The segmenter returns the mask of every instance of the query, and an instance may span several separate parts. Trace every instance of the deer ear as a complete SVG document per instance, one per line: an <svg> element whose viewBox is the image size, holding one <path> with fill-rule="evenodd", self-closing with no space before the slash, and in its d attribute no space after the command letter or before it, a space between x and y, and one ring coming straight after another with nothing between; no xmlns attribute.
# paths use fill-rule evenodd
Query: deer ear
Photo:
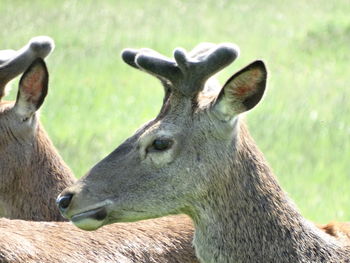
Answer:
<svg viewBox="0 0 350 263"><path fill-rule="evenodd" d="M267 73L265 65L263 61L255 61L241 70L235 74L226 82L219 95L214 105L214 111L219 112L220 119L227 120L231 119L238 114L249 110L256 106L261 99L264 93L266 85Z"/></svg>
<svg viewBox="0 0 350 263"><path fill-rule="evenodd" d="M18 113L23 116L31 116L34 112L38 110L42 104L47 94L48 88L48 72L44 60L38 57L29 67L24 73L21 78L19 84L19 90L17 96L15 108Z"/></svg>

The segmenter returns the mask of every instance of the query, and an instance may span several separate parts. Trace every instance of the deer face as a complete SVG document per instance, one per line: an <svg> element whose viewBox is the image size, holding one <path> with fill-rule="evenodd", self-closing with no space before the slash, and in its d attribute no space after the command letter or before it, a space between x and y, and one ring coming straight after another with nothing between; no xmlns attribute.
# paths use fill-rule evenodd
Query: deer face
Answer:
<svg viewBox="0 0 350 263"><path fill-rule="evenodd" d="M195 218L196 209L203 198L208 196L211 188L222 182L215 175L225 167L225 163L234 153L239 114L252 108L258 103L264 92L266 80L266 70L261 60L253 63L231 77L220 91L211 95L207 89L203 90L205 81L214 73L234 60L238 53L233 45L218 45L199 53L193 52L188 55L182 50L175 50L175 62L153 55L156 53L135 53L134 65L155 75L165 83L170 90L167 94L161 111L155 119L146 124L103 160L90 170L88 174L71 187L65 190L58 199L58 204L63 214L81 229L92 230L109 223L118 222L127 222L172 214L185 213Z"/></svg>

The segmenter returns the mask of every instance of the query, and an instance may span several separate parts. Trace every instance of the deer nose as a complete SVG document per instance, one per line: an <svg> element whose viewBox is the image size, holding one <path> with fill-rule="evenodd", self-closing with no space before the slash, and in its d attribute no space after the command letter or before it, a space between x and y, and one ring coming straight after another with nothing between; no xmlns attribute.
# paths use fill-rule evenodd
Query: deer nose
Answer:
<svg viewBox="0 0 350 263"><path fill-rule="evenodd" d="M59 196L56 200L56 204L61 212L63 213L69 206L73 196L73 194L65 194L67 195Z"/></svg>

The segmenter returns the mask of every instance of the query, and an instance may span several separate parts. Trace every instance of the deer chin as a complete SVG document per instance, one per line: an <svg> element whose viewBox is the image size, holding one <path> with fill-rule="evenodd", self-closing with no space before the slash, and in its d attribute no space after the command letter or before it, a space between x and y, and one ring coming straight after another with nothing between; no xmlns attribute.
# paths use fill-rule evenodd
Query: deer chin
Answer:
<svg viewBox="0 0 350 263"><path fill-rule="evenodd" d="M89 231L95 230L101 227L106 224L107 216L108 215L107 210L105 207L101 207L91 210L87 211L74 215L70 218L70 221L76 226L81 229Z"/></svg>

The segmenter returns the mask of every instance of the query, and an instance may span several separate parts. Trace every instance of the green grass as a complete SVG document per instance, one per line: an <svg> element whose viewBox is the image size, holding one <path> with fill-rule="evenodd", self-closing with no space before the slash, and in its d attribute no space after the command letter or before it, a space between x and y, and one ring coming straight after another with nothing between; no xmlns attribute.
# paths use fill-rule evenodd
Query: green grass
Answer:
<svg viewBox="0 0 350 263"><path fill-rule="evenodd" d="M119 55L122 49L128 47L150 47L169 56L177 45L189 49L203 41L216 43L225 41L237 43L241 48L241 58L219 75L222 82L239 68L258 58L264 59L268 63L270 74L268 91L263 102L247 117L251 132L273 168L281 183L295 201L305 216L318 222L333 220L350 220L350 170L348 166L350 155L350 6L348 0L298 0L292 1L265 0L165 1L158 0L140 1L106 1L2 0L0 7L1 19L0 48L19 48L34 35L48 35L54 38L57 48L48 59L50 75L50 90L41 114L42 121L55 144L76 175L80 177L94 164L111 151L144 122L155 116L161 104L163 90L156 80L123 64ZM10 96L15 97L16 87Z"/></svg>

